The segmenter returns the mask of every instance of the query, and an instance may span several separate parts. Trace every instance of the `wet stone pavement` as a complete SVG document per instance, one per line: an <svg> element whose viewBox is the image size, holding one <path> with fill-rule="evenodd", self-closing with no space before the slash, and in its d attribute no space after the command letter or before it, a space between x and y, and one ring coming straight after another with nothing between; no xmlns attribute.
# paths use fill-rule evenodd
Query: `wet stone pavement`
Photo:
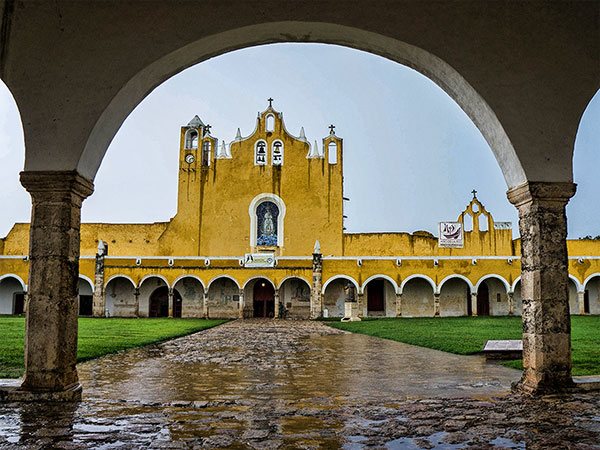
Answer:
<svg viewBox="0 0 600 450"><path fill-rule="evenodd" d="M510 383L519 378L519 372L486 362L483 358L458 356L384 340L341 332L317 322L245 320L236 321L184 338L91 361L78 366L85 399L79 404L0 404L0 448L227 448L236 449L315 448L347 449L378 448L398 449L525 448L531 449L600 448L600 394L550 396L534 399L508 394Z"/></svg>

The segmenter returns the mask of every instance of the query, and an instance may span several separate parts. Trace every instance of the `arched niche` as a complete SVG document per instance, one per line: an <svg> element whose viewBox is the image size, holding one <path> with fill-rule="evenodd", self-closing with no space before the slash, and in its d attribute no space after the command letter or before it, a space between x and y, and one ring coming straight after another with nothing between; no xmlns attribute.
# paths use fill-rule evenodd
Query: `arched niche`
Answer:
<svg viewBox="0 0 600 450"><path fill-rule="evenodd" d="M288 277L280 284L279 291L280 302L283 304L288 318L306 319L310 318L310 305L311 287L308 281L299 277Z"/></svg>
<svg viewBox="0 0 600 450"><path fill-rule="evenodd" d="M117 275L109 279L105 288L105 313L106 317L133 317L135 314L135 285L130 278Z"/></svg>
<svg viewBox="0 0 600 450"><path fill-rule="evenodd" d="M403 317L431 317L434 313L434 286L432 286L432 281L424 276L415 275L406 280L402 284L402 308L401 312Z"/></svg>
<svg viewBox="0 0 600 450"><path fill-rule="evenodd" d="M457 276L447 278L442 284L439 289L440 293L440 316L444 317L455 316L468 316L472 315L471 293L473 287L464 278Z"/></svg>
<svg viewBox="0 0 600 450"><path fill-rule="evenodd" d="M181 317L194 317L198 318L203 316L204 286L202 282L198 277L192 276L182 276L174 282L173 287L181 296L182 308Z"/></svg>
<svg viewBox="0 0 600 450"><path fill-rule="evenodd" d="M211 318L237 318L239 314L240 286L232 279L224 275L210 281L208 290L207 303L207 315Z"/></svg>

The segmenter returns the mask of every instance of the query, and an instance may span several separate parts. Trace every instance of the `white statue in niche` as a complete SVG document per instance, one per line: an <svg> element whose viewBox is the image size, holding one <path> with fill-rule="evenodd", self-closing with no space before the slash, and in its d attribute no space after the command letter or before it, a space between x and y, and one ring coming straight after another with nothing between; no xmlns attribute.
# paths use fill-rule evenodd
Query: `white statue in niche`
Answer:
<svg viewBox="0 0 600 450"><path fill-rule="evenodd" d="M269 210L267 210L264 215L262 234L265 236L270 236L274 235L275 229L273 219L273 217Z"/></svg>

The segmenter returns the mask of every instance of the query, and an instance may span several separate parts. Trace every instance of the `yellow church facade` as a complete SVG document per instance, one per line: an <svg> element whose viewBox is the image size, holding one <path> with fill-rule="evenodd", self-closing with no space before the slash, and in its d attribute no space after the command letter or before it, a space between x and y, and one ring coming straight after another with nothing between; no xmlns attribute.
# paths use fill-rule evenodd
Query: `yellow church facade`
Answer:
<svg viewBox="0 0 600 450"><path fill-rule="evenodd" d="M145 224L82 223L79 290L80 314L107 317L208 317L212 318L275 317L300 318L344 317L346 302L352 301L361 317L413 317L521 314L520 275L520 241L512 238L511 224L496 221L475 195L456 221L440 224L440 237L427 232L405 233L346 233L344 229L343 140L335 134L333 125L320 143L307 141L303 128L297 137L286 130L282 113L275 110L269 101L269 107L258 115L254 132L243 138L239 130L234 140L228 144L212 136L210 128L197 116L180 130L177 214L168 222ZM21 314L26 308L29 224L19 223L0 242L0 314ZM600 240L568 240L571 314L600 314ZM444 242L444 227L449 227L448 242Z"/></svg>

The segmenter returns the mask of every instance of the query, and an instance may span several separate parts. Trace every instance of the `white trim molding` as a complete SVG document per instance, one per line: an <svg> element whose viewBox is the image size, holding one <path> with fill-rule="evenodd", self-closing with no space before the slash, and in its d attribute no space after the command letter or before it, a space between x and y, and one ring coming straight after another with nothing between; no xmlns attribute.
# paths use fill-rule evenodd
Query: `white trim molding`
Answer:
<svg viewBox="0 0 600 450"><path fill-rule="evenodd" d="M400 286L400 290L399 293L402 294L404 290L405 285L410 281L417 278L423 279L428 282L431 286L433 291L433 295L438 293L436 283L431 278L426 275L422 274L414 274L405 278L402 282Z"/></svg>
<svg viewBox="0 0 600 450"><path fill-rule="evenodd" d="M390 282L394 288L395 293L398 294L400 293L400 289L398 285L394 279L386 275L380 274L376 274L366 279L363 283L361 287L361 293L364 293L365 288L369 282L375 279L382 279L386 280Z"/></svg>
<svg viewBox="0 0 600 450"><path fill-rule="evenodd" d="M460 279L466 282L470 290L470 294L474 292L474 286L471 281L471 280L466 277L466 276L458 274L452 274L442 279L437 288L437 293L441 294L441 290L444 284L448 281L452 279Z"/></svg>
<svg viewBox="0 0 600 450"><path fill-rule="evenodd" d="M332 282L338 279L345 279L352 282L354 285L356 289L357 294L361 294L362 292L359 285L356 280L351 277L347 275L339 274L338 274L331 277L323 284L322 289L322 294L325 294L325 291L328 285Z"/></svg>

